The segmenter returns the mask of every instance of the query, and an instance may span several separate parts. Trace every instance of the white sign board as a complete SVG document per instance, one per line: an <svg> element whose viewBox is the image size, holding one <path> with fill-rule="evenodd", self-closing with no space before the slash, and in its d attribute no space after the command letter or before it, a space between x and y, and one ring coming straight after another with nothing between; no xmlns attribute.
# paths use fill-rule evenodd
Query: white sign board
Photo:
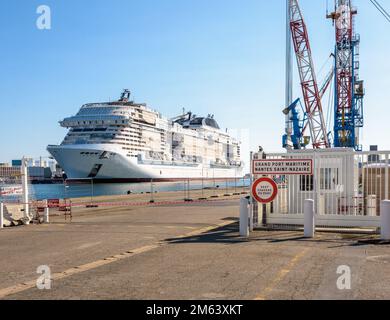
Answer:
<svg viewBox="0 0 390 320"><path fill-rule="evenodd" d="M271 159L269 160L253 160L252 165L252 174L259 175L313 175L313 159Z"/></svg>

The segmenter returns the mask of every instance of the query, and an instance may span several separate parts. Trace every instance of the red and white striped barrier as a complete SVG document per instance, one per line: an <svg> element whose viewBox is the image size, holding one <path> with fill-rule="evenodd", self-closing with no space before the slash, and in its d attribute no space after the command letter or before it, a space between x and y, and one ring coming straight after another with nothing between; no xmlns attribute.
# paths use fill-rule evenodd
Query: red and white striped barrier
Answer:
<svg viewBox="0 0 390 320"><path fill-rule="evenodd" d="M8 190L8 187L5 191L1 191L0 193L0 196L9 195L17 195L22 194L22 188L20 187L15 187L13 188L9 188Z"/></svg>

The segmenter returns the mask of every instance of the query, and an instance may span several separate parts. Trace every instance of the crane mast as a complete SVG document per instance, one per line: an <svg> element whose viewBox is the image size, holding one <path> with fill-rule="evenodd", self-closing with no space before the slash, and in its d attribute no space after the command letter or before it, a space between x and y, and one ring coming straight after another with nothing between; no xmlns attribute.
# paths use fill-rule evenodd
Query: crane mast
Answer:
<svg viewBox="0 0 390 320"><path fill-rule="evenodd" d="M332 19L335 26L336 37L335 56L335 94L334 117L334 146L353 148L358 151L362 149L359 139L359 129L364 126L363 111L364 85L363 81L359 80L359 49L360 37L354 32L354 17L357 13L357 10L353 8L351 0L335 0L335 11L326 16L330 19Z"/></svg>
<svg viewBox="0 0 390 320"><path fill-rule="evenodd" d="M310 130L313 147L314 149L329 148L330 146L325 123L322 106L320 93L316 77L312 55L307 28L301 11L299 5L298 0L289 0L289 13L291 34L294 46L300 78L307 118L308 123Z"/></svg>

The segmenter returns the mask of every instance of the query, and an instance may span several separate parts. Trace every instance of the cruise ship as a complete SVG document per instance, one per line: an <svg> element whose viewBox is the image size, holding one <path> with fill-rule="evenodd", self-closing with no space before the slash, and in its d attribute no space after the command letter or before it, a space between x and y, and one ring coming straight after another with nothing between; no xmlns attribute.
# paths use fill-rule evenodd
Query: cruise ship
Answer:
<svg viewBox="0 0 390 320"><path fill-rule="evenodd" d="M158 112L151 109L145 104L140 104L130 100L130 91L125 89L119 100L114 102L96 103L91 103L83 105L77 114L60 121L61 126L69 130L61 145L48 145L47 150L63 169L67 178L71 180L93 179L104 182L134 182L161 181L173 181L187 179L215 179L238 178L243 176L243 165L240 159L240 142L221 129L213 116L199 117L188 112L172 119L165 118Z"/></svg>

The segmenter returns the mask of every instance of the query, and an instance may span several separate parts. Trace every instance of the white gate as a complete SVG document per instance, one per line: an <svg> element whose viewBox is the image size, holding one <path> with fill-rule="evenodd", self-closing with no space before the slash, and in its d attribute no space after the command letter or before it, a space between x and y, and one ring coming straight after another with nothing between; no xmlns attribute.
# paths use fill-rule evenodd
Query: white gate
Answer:
<svg viewBox="0 0 390 320"><path fill-rule="evenodd" d="M314 164L313 175L269 175L278 185L278 197L269 205L254 204L254 217L259 219L259 224L274 225L303 225L303 216L304 200L309 199L315 200L316 226L349 227L380 227L380 201L390 199L389 183L390 179L389 173L390 164L389 159L390 151L356 152L350 149L327 149L325 150L310 150L265 154L261 153L252 155L252 160L261 159L273 160L288 159L312 159ZM252 175L253 180L262 176Z"/></svg>

